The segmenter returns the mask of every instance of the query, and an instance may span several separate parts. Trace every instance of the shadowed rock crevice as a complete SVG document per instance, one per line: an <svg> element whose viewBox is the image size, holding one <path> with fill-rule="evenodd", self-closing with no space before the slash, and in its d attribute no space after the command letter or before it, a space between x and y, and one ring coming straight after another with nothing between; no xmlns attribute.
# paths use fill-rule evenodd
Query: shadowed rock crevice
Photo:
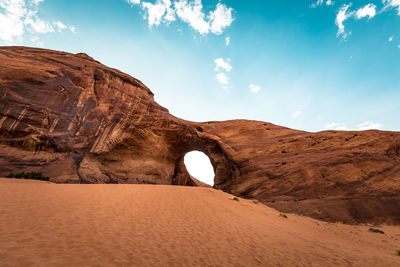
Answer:
<svg viewBox="0 0 400 267"><path fill-rule="evenodd" d="M255 199L286 212L293 212L329 221L384 223L400 224L400 133L374 130L360 132L328 131L313 133L295 130L260 121L238 120L198 123L182 120L171 115L167 109L157 104L150 89L138 80L117 70L103 65L86 55L23 47L0 47L0 176L21 171L39 171L56 183L137 183L198 186L203 184L190 176L184 165L183 158L186 153L195 150L202 151L209 157L215 172L214 187L244 198Z"/></svg>

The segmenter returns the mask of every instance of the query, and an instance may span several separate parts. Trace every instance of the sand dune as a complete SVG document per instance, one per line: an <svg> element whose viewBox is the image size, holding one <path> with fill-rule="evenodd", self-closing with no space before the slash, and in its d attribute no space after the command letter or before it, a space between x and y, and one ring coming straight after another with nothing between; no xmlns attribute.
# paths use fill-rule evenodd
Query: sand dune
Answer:
<svg viewBox="0 0 400 267"><path fill-rule="evenodd" d="M222 266L377 266L400 266L400 257L396 255L396 250L400 249L400 226L379 227L385 234L371 233L368 226L355 226L328 223L291 214L286 218L279 216L279 212L266 206L247 200L234 201L229 194L209 188L151 185L70 185L14 179L0 179L0 266L101 266L110 265L127 266L138 265L203 266L207 265Z"/></svg>

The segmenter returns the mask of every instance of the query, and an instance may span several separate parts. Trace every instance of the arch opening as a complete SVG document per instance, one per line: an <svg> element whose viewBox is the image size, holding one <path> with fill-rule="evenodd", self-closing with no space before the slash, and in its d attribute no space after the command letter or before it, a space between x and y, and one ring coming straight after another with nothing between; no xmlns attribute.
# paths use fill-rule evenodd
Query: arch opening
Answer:
<svg viewBox="0 0 400 267"><path fill-rule="evenodd" d="M184 157L184 163L187 170L190 175L200 181L209 185L213 186L214 184L215 173L209 157L204 153L196 150L186 153Z"/></svg>

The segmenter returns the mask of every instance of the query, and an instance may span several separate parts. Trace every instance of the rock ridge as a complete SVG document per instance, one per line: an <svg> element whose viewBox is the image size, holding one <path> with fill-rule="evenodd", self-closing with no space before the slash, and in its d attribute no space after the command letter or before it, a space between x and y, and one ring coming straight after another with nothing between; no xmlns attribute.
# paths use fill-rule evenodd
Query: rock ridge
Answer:
<svg viewBox="0 0 400 267"><path fill-rule="evenodd" d="M379 223L400 224L400 133L387 131L326 131L314 133L295 130L265 122L246 120L196 123L176 118L154 101L154 94L140 81L115 69L107 67L83 53L74 54L43 49L24 47L0 47L0 176L19 171L41 171L55 183L130 183L167 184L197 186L202 184L189 175L183 163L183 157L187 152L198 150L208 154L215 171L215 187L238 196L255 199L285 212L293 212L329 221L342 221L348 223Z"/></svg>

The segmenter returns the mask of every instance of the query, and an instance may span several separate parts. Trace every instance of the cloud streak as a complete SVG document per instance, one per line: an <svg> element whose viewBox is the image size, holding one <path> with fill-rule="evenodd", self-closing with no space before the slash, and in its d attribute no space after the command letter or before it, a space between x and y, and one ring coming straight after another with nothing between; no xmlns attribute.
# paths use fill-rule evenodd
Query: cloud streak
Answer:
<svg viewBox="0 0 400 267"><path fill-rule="evenodd" d="M226 37L225 40L225 45L228 46L230 45L230 37Z"/></svg>
<svg viewBox="0 0 400 267"><path fill-rule="evenodd" d="M230 63L230 59L228 59L218 58L214 60L215 66L214 71L217 72L216 76L216 80L222 85L224 89L228 89L229 82L229 78L228 73L232 70L232 66Z"/></svg>
<svg viewBox="0 0 400 267"><path fill-rule="evenodd" d="M323 5L324 4L324 0L317 0L317 1L311 4L311 8L315 8ZM325 4L328 6L330 6L334 4L335 3L331 0L327 0L326 2L325 0Z"/></svg>
<svg viewBox="0 0 400 267"><path fill-rule="evenodd" d="M301 115L303 112L302 110L299 110L297 111L292 114L292 118L295 118Z"/></svg>
<svg viewBox="0 0 400 267"><path fill-rule="evenodd" d="M382 124L370 122L371 121L366 121L366 122L358 124L356 128L352 128L352 129L346 126L345 124L333 122L325 125L325 128L331 130L335 130L354 131L359 131L375 129L380 129L384 126Z"/></svg>
<svg viewBox="0 0 400 267"><path fill-rule="evenodd" d="M382 0L384 7L378 13L376 4L370 3L356 10L351 11L350 8L352 4L351 3L342 5L340 9L336 12L335 24L337 25L338 29L337 33L337 37L341 37L345 40L349 36L351 35L351 31L346 31L344 24L345 21L351 18L358 20L365 18L369 20L373 18L377 15L385 11L392 9L398 9L398 15L400 15L400 0ZM318 1L315 5L321 2ZM391 39L388 40L391 41Z"/></svg>
<svg viewBox="0 0 400 267"><path fill-rule="evenodd" d="M349 33L346 32L345 29L343 22L353 15L353 12L348 12L348 10L351 5L352 4L344 4L339 10L336 16L335 23L336 24L338 28L337 37L342 36L344 40L345 38L346 40L347 36L351 34L351 32Z"/></svg>
<svg viewBox="0 0 400 267"><path fill-rule="evenodd" d="M392 8L397 9L398 13L399 16L400 14L400 0L384 0L382 1L385 6L385 9L390 9Z"/></svg>

